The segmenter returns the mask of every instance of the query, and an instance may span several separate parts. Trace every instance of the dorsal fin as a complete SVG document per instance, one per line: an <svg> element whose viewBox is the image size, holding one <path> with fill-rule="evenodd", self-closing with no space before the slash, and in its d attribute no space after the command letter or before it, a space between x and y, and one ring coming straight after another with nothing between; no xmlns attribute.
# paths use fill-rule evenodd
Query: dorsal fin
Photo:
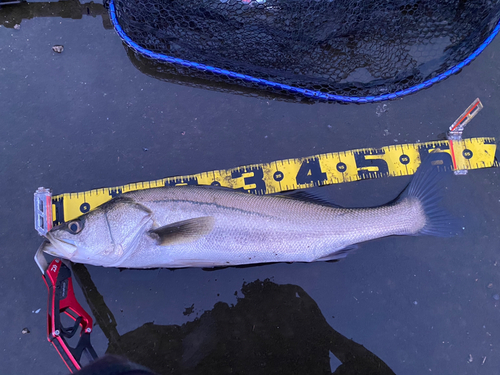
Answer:
<svg viewBox="0 0 500 375"><path fill-rule="evenodd" d="M331 202L323 193L319 193L318 189L314 189L314 191L297 190L284 193L279 193L275 195L280 197L293 199L315 204L326 206L334 208L343 208L336 204Z"/></svg>

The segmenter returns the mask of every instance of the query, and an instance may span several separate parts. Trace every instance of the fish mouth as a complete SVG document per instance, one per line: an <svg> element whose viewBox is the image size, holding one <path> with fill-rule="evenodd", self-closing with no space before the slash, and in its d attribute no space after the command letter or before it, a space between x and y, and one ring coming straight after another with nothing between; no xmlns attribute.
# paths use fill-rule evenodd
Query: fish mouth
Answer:
<svg viewBox="0 0 500 375"><path fill-rule="evenodd" d="M69 239L61 239L55 238L49 231L46 235L46 238L50 241L43 247L43 251L53 256L66 258L67 259L71 259L74 255L77 249L74 241Z"/></svg>

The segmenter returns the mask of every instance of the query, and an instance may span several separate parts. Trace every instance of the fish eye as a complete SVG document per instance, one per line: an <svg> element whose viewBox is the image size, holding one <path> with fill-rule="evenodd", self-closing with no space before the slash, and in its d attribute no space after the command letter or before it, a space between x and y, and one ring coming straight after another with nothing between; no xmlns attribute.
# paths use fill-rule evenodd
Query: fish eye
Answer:
<svg viewBox="0 0 500 375"><path fill-rule="evenodd" d="M73 220L75 221L68 222L67 227L68 231L72 234L78 234L83 228L83 222L79 220Z"/></svg>

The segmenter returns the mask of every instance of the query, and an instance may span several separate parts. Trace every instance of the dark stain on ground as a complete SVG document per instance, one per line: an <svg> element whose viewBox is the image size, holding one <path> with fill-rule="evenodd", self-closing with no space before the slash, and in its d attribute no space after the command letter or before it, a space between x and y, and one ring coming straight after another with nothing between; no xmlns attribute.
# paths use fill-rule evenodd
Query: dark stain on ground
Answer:
<svg viewBox="0 0 500 375"><path fill-rule="evenodd" d="M183 313L183 315L187 316L191 315L194 311L194 303L189 307L187 307Z"/></svg>

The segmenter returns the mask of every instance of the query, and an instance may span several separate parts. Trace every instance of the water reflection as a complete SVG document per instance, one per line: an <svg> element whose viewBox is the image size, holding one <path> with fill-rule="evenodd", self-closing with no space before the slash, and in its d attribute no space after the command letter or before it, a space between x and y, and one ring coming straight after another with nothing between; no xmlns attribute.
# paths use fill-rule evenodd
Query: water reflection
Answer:
<svg viewBox="0 0 500 375"><path fill-rule="evenodd" d="M270 100L275 100L308 104L313 104L318 101L291 92L281 91L253 83L234 79L226 76L222 76L211 73L177 65L154 61L137 53L132 49L126 45L124 45L127 51L127 55L132 63L140 72L158 80L190 87L251 97L255 97L266 98Z"/></svg>
<svg viewBox="0 0 500 375"><path fill-rule="evenodd" d="M268 280L244 283L241 290L244 297L238 299L235 305L219 302L215 304L212 310L205 311L199 318L181 325L161 325L146 323L134 330L121 335L118 333L116 320L98 291L84 265L73 264L73 273L83 290L94 317L109 341L106 353L120 355L148 368L159 374L208 374L213 373L264 374L331 374L330 352L342 363L333 374L395 374L392 370L377 356L361 345L347 338L329 326L315 301L298 285L279 285Z"/></svg>
<svg viewBox="0 0 500 375"><path fill-rule="evenodd" d="M14 28L22 23L23 20L41 17L58 17L72 19L82 19L83 15L95 17L99 16L102 17L103 25L104 29L114 29L110 21L108 11L102 4L96 4L92 2L82 4L77 0L66 0L58 2L42 2L30 3L23 1L15 1L7 3L0 1L1 10L0 13L0 25L9 28Z"/></svg>
<svg viewBox="0 0 500 375"><path fill-rule="evenodd" d="M282 92L259 85L223 77L207 72L202 72L195 69L164 63L160 63L140 55L124 44L127 55L134 66L142 73L156 79L170 83L213 91L229 93L245 96L265 98L271 100L276 100L311 104L316 102L301 95L295 95L289 92ZM15 0L7 2L0 1L0 25L10 28L19 28L23 20L31 19L39 17L58 17L72 19L82 19L84 15L95 17L102 17L103 27L107 29L113 29L107 8L101 4L90 2L82 4L77 0L68 0L56 2L41 2L31 3Z"/></svg>

